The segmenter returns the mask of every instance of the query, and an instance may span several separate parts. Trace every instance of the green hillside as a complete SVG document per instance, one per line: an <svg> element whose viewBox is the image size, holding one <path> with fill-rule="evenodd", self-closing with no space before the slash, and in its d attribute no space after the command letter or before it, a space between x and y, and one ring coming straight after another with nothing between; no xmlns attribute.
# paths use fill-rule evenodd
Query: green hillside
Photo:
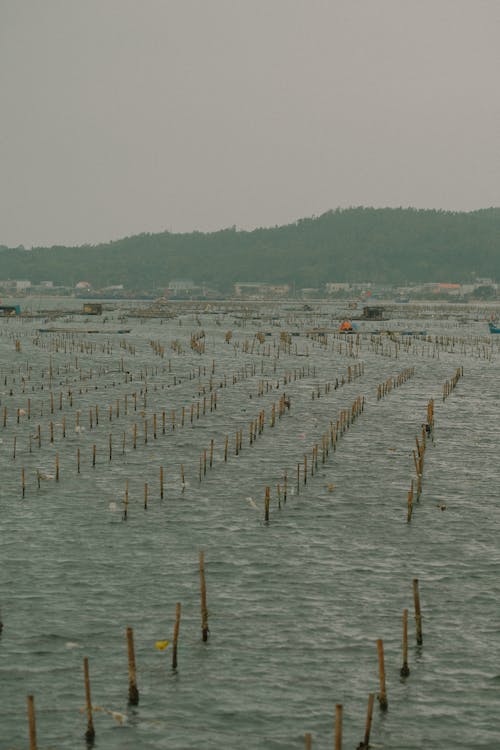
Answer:
<svg viewBox="0 0 500 750"><path fill-rule="evenodd" d="M354 208L327 212L319 217L307 218L285 226L244 231L226 229L211 233L170 233L142 234L95 246L35 248L30 251L0 247L0 279L28 279L35 283L47 279L72 286L79 280L87 280L96 288L113 284L124 284L127 288L142 289L162 288L172 279L187 278L227 292L235 281L251 281L293 283L298 287L315 287L327 281L369 281L383 284L434 281L466 282L474 275L500 279L500 208L493 208L465 213L431 210Z"/></svg>

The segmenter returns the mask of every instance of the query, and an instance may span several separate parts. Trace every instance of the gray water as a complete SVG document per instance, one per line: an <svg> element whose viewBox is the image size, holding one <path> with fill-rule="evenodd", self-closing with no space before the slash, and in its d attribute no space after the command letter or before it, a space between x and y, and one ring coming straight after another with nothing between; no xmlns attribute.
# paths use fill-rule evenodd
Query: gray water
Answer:
<svg viewBox="0 0 500 750"><path fill-rule="evenodd" d="M0 321L0 399L8 411L7 427L0 426L0 604L4 629L0 639L0 749L28 748L26 695L34 694L39 748L61 750L85 746L83 656L89 656L93 704L122 716L122 723L106 711L95 711L96 748L113 750L175 748L303 748L305 731L313 734L313 748L333 747L335 703L344 705L344 748L355 748L363 736L368 693L378 691L377 638L384 640L389 710L384 714L375 706L371 743L375 749L499 748L500 653L498 455L498 344L483 322L443 318L438 308L429 319L399 320L392 325L457 338L441 348L415 337L406 352L385 338L376 346L363 334L357 358L349 355L347 341L330 334L326 348L304 334L312 324L337 325L338 310L326 308L321 318L288 309L262 311L263 320L245 320L232 314L186 313L170 321L108 320L109 327L131 326L131 334L37 334L38 321ZM366 407L323 464L296 494L295 469L330 425L361 394ZM435 399L435 433L425 455L423 492L409 525L406 521L406 497L414 472L412 452L431 397ZM140 703L135 708L127 705L126 626L134 629ZM198 551L205 551L210 634L208 643L201 642ZM172 639L176 601L182 605L177 671L171 669L171 646L163 653L154 647L158 639ZM409 679L400 679L402 609L410 610ZM412 579L419 578L423 617L424 646L415 646ZM377 402L376 385L414 365L414 377ZM365 374L325 394L323 384L340 379L359 361ZM262 408L267 412L265 430L250 447L247 428ZM199 457L214 438L214 466L199 483ZM286 391L292 407L270 428L270 408ZM189 409L205 385L207 412L190 425ZM460 365L465 371L452 394L442 402L442 387ZM291 353L277 352L280 330L294 331ZM205 330L205 355L190 350L190 334ZM36 470L53 476L56 451L60 458L60 482L45 478L37 488ZM288 472L288 498L279 508L276 486ZM95 328L97 322L73 318L56 326ZM264 523L264 487L271 487L271 521ZM209 381L213 362L217 409L210 412ZM99 404L99 425L90 430L88 411ZM243 450L234 456L234 433L243 428ZM129 482L128 520L122 518L125 480ZM165 498L159 499L159 466L165 470ZM152 339L165 345L164 359L153 353ZM275 387L260 397L257 384L263 380ZM261 346L253 337L257 330L271 333ZM81 342L94 342L98 351L80 352ZM26 409L29 396L32 411L16 420L16 408ZM148 420L148 444L144 444L142 411ZM144 482L149 482L148 510L143 509ZM21 466L26 471L26 496L21 496ZM223 458L225 434L230 436L228 463ZM132 448L133 422L138 424L137 449ZM152 435L152 413L158 414L157 438ZM76 473L76 449L81 448L81 474ZM49 442L49 421L54 420L55 444ZM91 467L92 444L97 445L97 466ZM113 461L108 458L109 432L113 435ZM161 431L161 410L167 413L166 434ZM187 407L184 428L179 425L181 406ZM43 437L40 450L35 439L38 423ZM181 341L181 354L170 348L173 340ZM141 397L147 370L147 404ZM170 424L171 409L176 410L176 430ZM283 386L283 373L298 376ZM223 340L228 329L234 333L230 345ZM66 416L66 439L62 439L62 415ZM180 464L185 466L185 486L181 485ZM54 414L50 414L50 390L54 393ZM76 411L83 429L75 432ZM122 367L133 376L126 384ZM121 349L120 340L136 350Z"/></svg>

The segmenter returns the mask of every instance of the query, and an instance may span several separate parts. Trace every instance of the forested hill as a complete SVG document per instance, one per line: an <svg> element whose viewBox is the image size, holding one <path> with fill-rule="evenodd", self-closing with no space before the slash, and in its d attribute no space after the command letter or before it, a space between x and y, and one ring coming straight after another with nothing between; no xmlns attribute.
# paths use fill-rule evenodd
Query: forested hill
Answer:
<svg viewBox="0 0 500 750"><path fill-rule="evenodd" d="M232 228L210 233L195 232L180 234L170 233L142 234L95 246L34 248L30 251L0 247L0 279L29 279L33 284L47 279L68 286L82 280L88 281L97 288L118 283L136 289L160 288L173 279L186 278L227 292L235 281L295 283L297 287L315 287L327 281L366 281L388 283L437 281L468 282L473 274L500 279L500 207L464 213L431 210L355 208L328 212L318 217L303 219L285 226L244 231Z"/></svg>

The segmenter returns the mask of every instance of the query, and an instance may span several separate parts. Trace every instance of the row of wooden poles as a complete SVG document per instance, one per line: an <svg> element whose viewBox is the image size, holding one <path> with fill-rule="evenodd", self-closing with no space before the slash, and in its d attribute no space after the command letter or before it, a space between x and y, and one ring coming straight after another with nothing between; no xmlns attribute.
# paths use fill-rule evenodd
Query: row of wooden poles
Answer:
<svg viewBox="0 0 500 750"><path fill-rule="evenodd" d="M342 375L340 381L337 377L333 386L334 390L336 390L340 387L344 386L346 383L350 383L364 374L364 363L360 362L352 366L348 366L347 369L346 376ZM321 398L321 387L319 383L312 389L312 400ZM332 388L332 382L325 382L323 388L325 396L330 393Z"/></svg>
<svg viewBox="0 0 500 750"><path fill-rule="evenodd" d="M127 626L126 634L128 665L128 704L138 706L139 698L133 629ZM89 663L88 657L84 657L83 664L87 726L85 737L87 743L93 744L96 735L93 716L97 708L92 705ZM201 626L203 642L207 642L209 633L204 560L204 552L199 552ZM378 700L381 711L388 711L388 701L383 640L378 638L377 643L379 686ZM30 750L38 750L34 696L27 695L27 704ZM423 645L422 622L418 579L413 579L413 593L416 629L416 642L419 647ZM399 676L406 679L410 674L408 663L408 609L403 609L402 665ZM363 740L359 744L357 750L369 750L375 694L370 692ZM176 606L175 621L172 644L172 670L178 670L178 645L181 617L181 603L177 602ZM342 718L343 708L342 704L337 704L335 714L335 750L342 750ZM306 750L312 750L312 734L308 732L304 737Z"/></svg>
<svg viewBox="0 0 500 750"><path fill-rule="evenodd" d="M420 442L418 436L415 436L416 449L412 451L416 476L416 500L419 501L421 495L424 466L424 459L427 442L427 438L432 438L434 427L434 400L430 399L427 405L426 422L422 424ZM412 479L410 483L410 488L408 492L407 505L407 522L410 523L413 512L414 490L414 480Z"/></svg>
<svg viewBox="0 0 500 750"><path fill-rule="evenodd" d="M133 629L127 626L126 634L128 665L128 704L138 706L139 700ZM87 725L85 740L92 745L96 736L93 717L96 707L92 705L91 694L89 663L88 657L84 657L83 664ZM201 626L203 642L207 642L209 635L204 552L200 551L199 558L200 592ZM27 707L30 745L30 750L38 750L36 730L36 719L33 695L27 695ZM181 617L181 602L176 604L175 620L172 643L172 670L178 670L178 646Z"/></svg>
<svg viewBox="0 0 500 750"><path fill-rule="evenodd" d="M344 409L340 411L336 422L330 421L328 432L323 433L321 437L322 456L321 461L325 465L330 453L330 448L335 452L338 441L360 415L364 409L365 400L363 396L358 396L351 405L350 409ZM319 443L315 443L311 450L311 459L308 465L308 454L304 454L303 462L298 462L296 468L296 490L299 495L301 484L307 485L309 471L312 478L317 471L319 459ZM264 520L268 524L270 516L271 487L266 485L264 501ZM284 471L283 497L285 504L287 499L288 472ZM277 484L277 492L278 504L281 508L281 485Z"/></svg>
<svg viewBox="0 0 500 750"><path fill-rule="evenodd" d="M290 409L290 401L286 394L282 394L278 402L278 407L273 401L270 418L270 427L274 427L276 423L276 418L281 419L286 409ZM251 446L258 436L263 433L265 424L265 410L261 410L257 418L250 423L249 430L249 442ZM214 439L210 443L209 456L205 448L200 458L199 481L207 471L207 457L209 462L209 467L212 468L214 463ZM243 430L238 430L235 436L235 455L238 456L242 449L243 443ZM61 472L59 452L56 452L55 459L54 475L49 477L59 481ZM24 499L26 492L26 473L23 465L21 469L21 482L22 496ZM112 462L113 452L113 434L109 433L108 458ZM81 450L78 446L76 453L76 470L79 475L81 468ZM160 467L160 498L163 499L164 495L163 467ZM97 448L95 442L92 446L92 467L96 467L97 459ZM225 435L224 462L228 461L229 436ZM133 424L133 449L137 447L137 423ZM46 474L37 470L37 483L39 489L41 480L49 478ZM156 421L156 414L153 414L153 438L157 438ZM144 443L148 442L147 420L144 420ZM121 450L123 456L125 452L125 443L126 433L123 432ZM40 425L38 425L37 437L38 447L41 447L41 436ZM13 458L16 458L17 437L14 437L13 450ZM148 486L146 482L144 493L145 499L144 503L147 508ZM184 488L184 465L181 463L181 483ZM162 431L165 435L165 411L162 415ZM175 430L175 413L172 415L172 429ZM51 421L50 443L53 443L53 430ZM65 428L63 424L63 436L65 436ZM30 435L30 454L32 449ZM181 426L185 425L181 417ZM214 406L216 410L216 401Z"/></svg>
<svg viewBox="0 0 500 750"><path fill-rule="evenodd" d="M250 447L256 442L258 436L262 435L264 431L266 422L266 415L265 410L261 410L256 418L250 422L248 430L249 442ZM272 403L269 424L270 428L274 428L276 424L276 416L280 420L287 409L290 410L290 399L284 392L278 402L277 408L275 402ZM205 476L207 472L207 462L210 469L213 467L214 459L214 439L211 439L209 450L204 449L199 461L199 481L202 482L202 476ZM235 432L235 457L241 453L243 446L243 429L241 428ZM224 463L227 463L229 450L229 435L226 434L224 448Z"/></svg>
<svg viewBox="0 0 500 750"><path fill-rule="evenodd" d="M422 425L421 436L420 443L417 435L415 438L416 448L413 452L414 466L415 466L417 487L416 492L416 500L419 501L422 490L422 484L424 465L424 458L426 447L426 440L428 437L432 438L434 427L434 401L432 398L427 405L426 423ZM463 367L459 367L450 381L445 381L443 388L443 402L454 389L459 380L463 375ZM411 521L413 512L414 490L414 482L412 478L408 492L407 507L407 523Z"/></svg>
<svg viewBox="0 0 500 750"><path fill-rule="evenodd" d="M378 699L380 710L384 712L388 710L388 701L383 640L378 638L377 645L379 688ZM400 677L406 679L410 674L408 663L408 609L404 609L402 620L402 665L400 669ZM413 593L416 630L416 642L419 647L423 646L422 621L418 579L413 579ZM363 740L357 745L357 750L369 750L375 694L370 692L368 699L368 705ZM342 750L343 718L343 704L336 704L335 711L334 746L334 750ZM304 734L305 750L312 750L312 734L308 732Z"/></svg>
<svg viewBox="0 0 500 750"><path fill-rule="evenodd" d="M453 376L449 381L445 381L443 388L443 393L442 398L444 402L448 396L452 393L461 377L463 376L463 367L458 367Z"/></svg>
<svg viewBox="0 0 500 750"><path fill-rule="evenodd" d="M382 399L394 389L402 385L415 374L415 367L409 367L402 371L397 376L388 378L386 381L377 386L377 401Z"/></svg>

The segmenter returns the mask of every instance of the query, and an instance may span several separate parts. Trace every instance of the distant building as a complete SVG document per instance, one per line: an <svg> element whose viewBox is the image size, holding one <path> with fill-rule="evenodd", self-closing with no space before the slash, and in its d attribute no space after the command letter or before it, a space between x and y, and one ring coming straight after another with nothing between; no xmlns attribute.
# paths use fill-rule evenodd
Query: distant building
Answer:
<svg viewBox="0 0 500 750"><path fill-rule="evenodd" d="M346 292L351 288L351 284L347 282L329 282L325 284L325 289L328 294L334 294L338 292Z"/></svg>
<svg viewBox="0 0 500 750"><path fill-rule="evenodd" d="M287 284L274 284L262 282L236 282L234 285L234 293L236 297L240 297L258 299L265 299L288 296L290 292L290 286Z"/></svg>
<svg viewBox="0 0 500 750"><path fill-rule="evenodd" d="M30 288L31 286L31 281L27 280L16 280L15 282L15 286L17 291L23 291Z"/></svg>
<svg viewBox="0 0 500 750"><path fill-rule="evenodd" d="M432 293L437 294L446 294L453 295L457 296L461 294L461 284L451 283L438 283L433 285Z"/></svg>
<svg viewBox="0 0 500 750"><path fill-rule="evenodd" d="M80 281L75 285L75 289L82 290L86 290L91 289L91 285L90 282L86 281Z"/></svg>
<svg viewBox="0 0 500 750"><path fill-rule="evenodd" d="M195 285L193 281L189 279L175 279L170 281L168 287L169 292L174 292L172 293L181 292L185 292L194 289Z"/></svg>

